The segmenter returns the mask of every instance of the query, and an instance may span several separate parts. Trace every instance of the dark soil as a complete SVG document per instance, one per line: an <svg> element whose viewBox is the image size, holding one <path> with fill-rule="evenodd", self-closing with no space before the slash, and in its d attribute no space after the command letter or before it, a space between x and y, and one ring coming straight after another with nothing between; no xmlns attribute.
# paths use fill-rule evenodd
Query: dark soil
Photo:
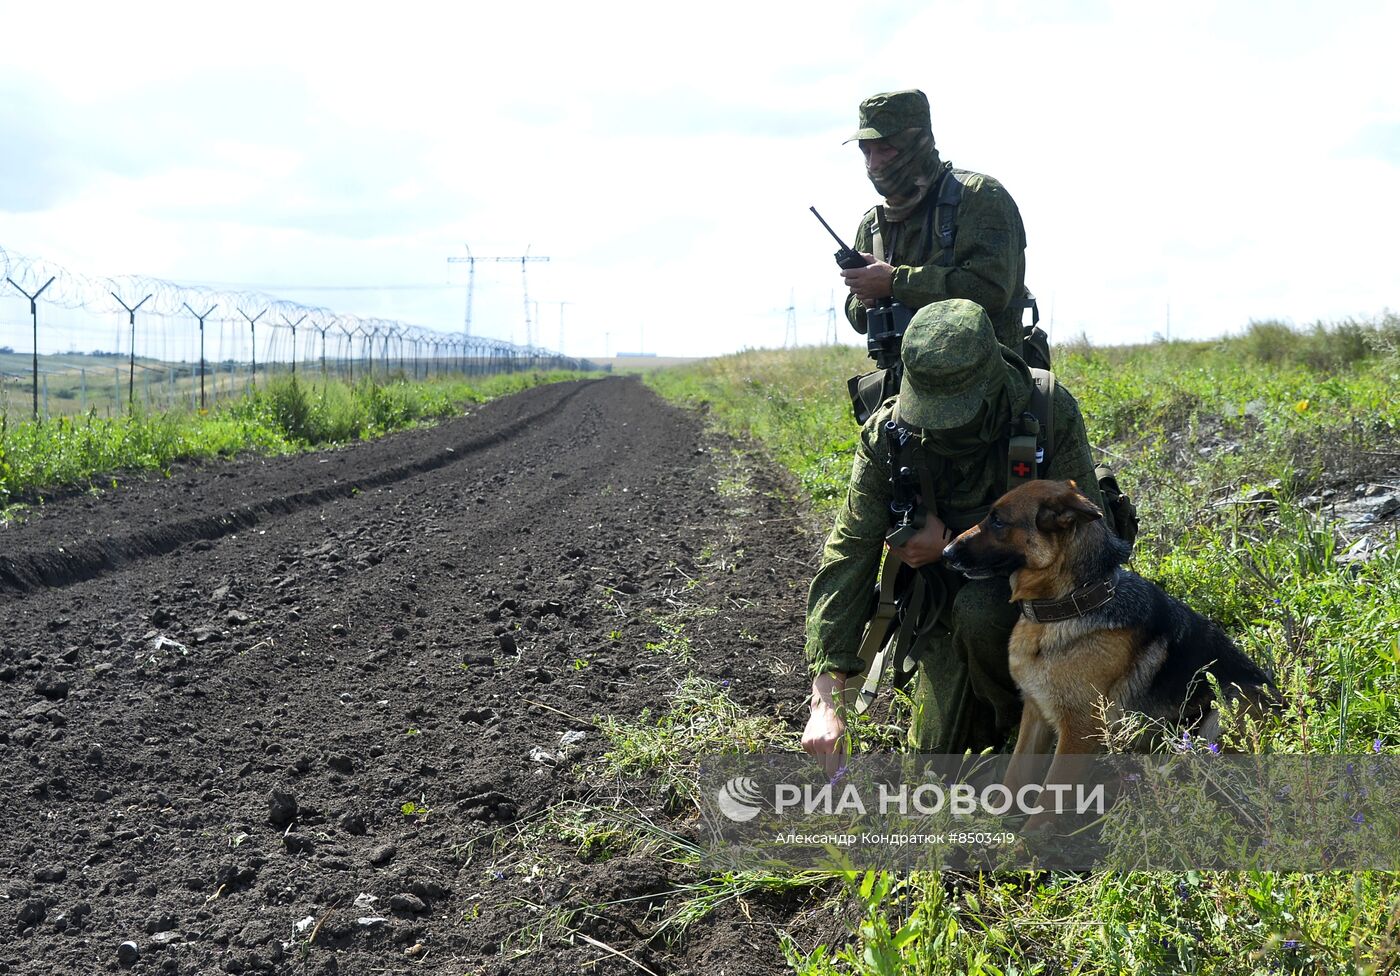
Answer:
<svg viewBox="0 0 1400 976"><path fill-rule="evenodd" d="M687 870L645 852L582 859L576 842L530 830L552 806L592 796L579 770L607 748L590 719L660 708L688 671L722 681L744 708L797 726L805 711L800 617L817 544L775 471L751 468L754 491L740 500L717 493L716 447L694 417L666 405L633 380L542 386L442 424L343 449L196 467L40 507L0 534L0 879L0 973L283 973L764 973L785 971L775 935L805 907L789 899L729 901L674 942L654 935ZM645 649L683 600L721 611L692 621L689 664ZM683 804L665 811L652 782L609 787L673 830L691 830ZM530 757L536 748L558 755L566 731L587 733L559 762ZM542 924L558 908L585 908L565 927Z"/></svg>

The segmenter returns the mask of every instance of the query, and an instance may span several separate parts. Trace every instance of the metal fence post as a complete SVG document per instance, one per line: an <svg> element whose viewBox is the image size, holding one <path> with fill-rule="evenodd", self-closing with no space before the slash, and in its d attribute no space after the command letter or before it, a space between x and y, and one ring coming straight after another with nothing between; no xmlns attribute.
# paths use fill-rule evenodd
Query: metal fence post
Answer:
<svg viewBox="0 0 1400 976"><path fill-rule="evenodd" d="M135 406L134 393L135 328L134 319L135 311L153 296L148 294L134 306L128 306L125 301L111 291L112 296L124 309L128 311L131 342L128 392L128 409L133 410Z"/></svg>
<svg viewBox="0 0 1400 976"><path fill-rule="evenodd" d="M38 352L37 329L37 299L54 281L55 277L51 276L46 283L32 295L26 292L12 279L7 277L9 283L29 300L30 304L33 334L33 406L34 420L38 420L39 411L38 394ZM44 411L47 415L47 406Z"/></svg>

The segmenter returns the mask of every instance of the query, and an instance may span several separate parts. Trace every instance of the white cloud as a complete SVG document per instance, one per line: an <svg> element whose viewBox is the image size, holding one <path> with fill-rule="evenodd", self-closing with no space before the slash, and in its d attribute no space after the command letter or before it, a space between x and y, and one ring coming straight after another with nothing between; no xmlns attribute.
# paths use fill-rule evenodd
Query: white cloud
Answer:
<svg viewBox="0 0 1400 976"><path fill-rule="evenodd" d="M0 105L44 105L22 118L52 164L8 170L9 199L32 201L37 210L7 214L4 246L65 260L88 274L135 272L182 280L303 284L464 283L464 267L445 262L467 242L475 253L550 255L529 269L531 293L542 302L567 300L568 351L601 353L604 342L690 355L781 342L790 294L805 342L824 335L829 297L838 284L829 240L805 209L815 203L844 236L873 200L855 147L842 145L864 94L917 84L931 94L938 145L953 162L998 176L1020 203L1030 239L1028 280L1063 335L1083 329L1097 340L1141 340L1164 327L1169 304L1174 335L1214 335L1264 315L1305 319L1372 313L1393 302L1389 233L1400 211L1392 142L1400 101L1387 69L1400 12L1379 2L1327 9L1282 5L939 4L921 10L850 4L540 5L253 4L211 14L189 6L85 7L81 29L61 7L7 5L2 20L14 44L0 73ZM461 325L462 290L304 292L304 300L451 330ZM518 266L478 266L476 320L482 332L524 338ZM540 309L540 338L556 344L558 308Z"/></svg>

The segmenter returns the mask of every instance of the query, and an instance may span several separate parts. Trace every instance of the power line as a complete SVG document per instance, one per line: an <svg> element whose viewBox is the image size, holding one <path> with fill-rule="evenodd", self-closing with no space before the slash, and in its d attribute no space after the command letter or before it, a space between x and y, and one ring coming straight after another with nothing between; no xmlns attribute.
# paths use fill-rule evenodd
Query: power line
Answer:
<svg viewBox="0 0 1400 976"><path fill-rule="evenodd" d="M194 282L185 280L169 279L172 283L188 287L214 287L262 290L299 291L397 291L420 290L449 290L461 287L451 283L432 284L420 283L397 283L348 285L263 283L210 281Z"/></svg>

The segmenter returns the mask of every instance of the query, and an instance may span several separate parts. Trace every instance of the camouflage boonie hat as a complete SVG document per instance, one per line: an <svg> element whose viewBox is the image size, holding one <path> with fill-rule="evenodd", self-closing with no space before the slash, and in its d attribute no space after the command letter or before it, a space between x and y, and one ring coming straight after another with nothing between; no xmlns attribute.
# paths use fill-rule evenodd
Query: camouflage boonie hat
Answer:
<svg viewBox="0 0 1400 976"><path fill-rule="evenodd" d="M925 429L944 430L962 426L973 420L992 386L1000 379L1005 368L991 320L980 306L966 299L953 299L927 305L916 312L903 335L901 355L905 372L897 406L900 421Z"/></svg>
<svg viewBox="0 0 1400 976"><path fill-rule="evenodd" d="M905 129L918 127L931 128L931 118L928 100L923 91L912 89L877 94L865 99L859 106L859 129L846 142L887 138Z"/></svg>

